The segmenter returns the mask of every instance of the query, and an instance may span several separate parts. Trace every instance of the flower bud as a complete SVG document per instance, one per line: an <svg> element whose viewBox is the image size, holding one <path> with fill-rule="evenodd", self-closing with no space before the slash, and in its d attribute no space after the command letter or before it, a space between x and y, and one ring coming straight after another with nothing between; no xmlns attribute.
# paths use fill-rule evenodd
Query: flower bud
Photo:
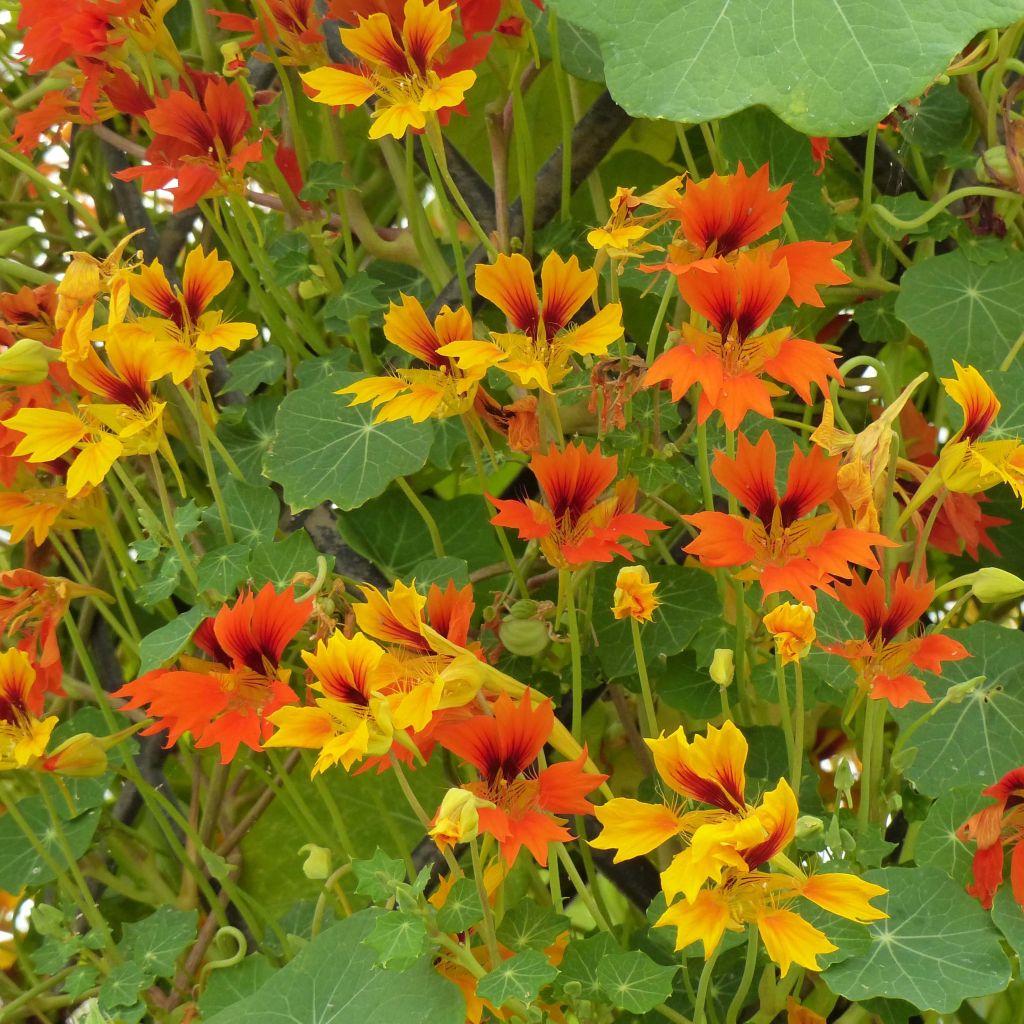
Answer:
<svg viewBox="0 0 1024 1024"><path fill-rule="evenodd" d="M803 815L798 818L796 825L796 838L803 840L811 838L824 832L825 827L823 821L819 818L812 815Z"/></svg>
<svg viewBox="0 0 1024 1024"><path fill-rule="evenodd" d="M810 607L804 604L783 603L763 617L764 627L773 635L777 650L784 664L798 661L806 655L817 637L814 625L815 613Z"/></svg>
<svg viewBox="0 0 1024 1024"><path fill-rule="evenodd" d="M1024 596L1024 580L1012 573L997 567L984 567L973 573L972 594L980 601L987 604L1015 600Z"/></svg>
<svg viewBox="0 0 1024 1024"><path fill-rule="evenodd" d="M0 383L9 384L37 384L47 378L49 363L60 358L59 351L31 338L22 338L0 355Z"/></svg>
<svg viewBox="0 0 1024 1024"><path fill-rule="evenodd" d="M959 704L965 699L979 686L985 683L988 678L984 675L979 675L963 682L950 686L943 700L944 703L951 704Z"/></svg>
<svg viewBox="0 0 1024 1024"><path fill-rule="evenodd" d="M104 743L90 733L80 733L68 739L43 758L41 767L45 771L73 777L95 777L103 774L107 769L107 757Z"/></svg>
<svg viewBox="0 0 1024 1024"><path fill-rule="evenodd" d="M709 671L712 680L721 687L726 687L731 684L734 674L734 651L729 648L720 648L715 651Z"/></svg>
<svg viewBox="0 0 1024 1024"><path fill-rule="evenodd" d="M618 572L614 594L612 611L616 619L631 618L639 622L652 622L654 610L661 604L655 593L658 583L651 583L647 569L643 566L625 566Z"/></svg>
<svg viewBox="0 0 1024 1024"><path fill-rule="evenodd" d="M493 803L479 798L469 791L461 788L453 788L448 790L443 799L428 834L432 837L437 845L442 848L475 839L479 831L479 818L478 811L480 807L494 807Z"/></svg>
<svg viewBox="0 0 1024 1024"><path fill-rule="evenodd" d="M300 848L299 853L309 852L303 864L302 870L305 877L311 880L322 880L329 877L331 864L331 851L324 847L313 844L307 844Z"/></svg>

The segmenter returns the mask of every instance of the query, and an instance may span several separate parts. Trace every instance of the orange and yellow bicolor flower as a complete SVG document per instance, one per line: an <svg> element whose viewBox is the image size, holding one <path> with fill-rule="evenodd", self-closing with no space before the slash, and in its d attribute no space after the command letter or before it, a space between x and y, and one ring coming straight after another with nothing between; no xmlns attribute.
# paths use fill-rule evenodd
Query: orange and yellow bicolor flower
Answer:
<svg viewBox="0 0 1024 1024"><path fill-rule="evenodd" d="M372 403L375 422L381 422L407 418L419 423L431 417L446 418L467 412L472 405L486 366L476 366L469 370L460 369L452 358L440 354L439 350L453 343L473 341L473 321L467 310L443 306L432 326L419 300L401 293L401 305L392 302L384 320L384 334L387 340L425 365L394 369L391 375L366 378L336 392L352 396L352 404Z"/></svg>
<svg viewBox="0 0 1024 1024"><path fill-rule="evenodd" d="M340 29L342 45L360 60L359 66L323 67L301 75L304 82L312 91L314 101L332 106L359 106L376 96L369 137L374 139L389 135L397 139L403 137L408 129L424 130L428 116L460 106L466 93L476 80L476 73L467 69L455 70L445 66L444 52L452 32L455 6L442 7L438 0L405 0L403 22L397 29L387 14L379 11L359 19L358 27Z"/></svg>
<svg viewBox="0 0 1024 1024"><path fill-rule="evenodd" d="M635 188L618 187L609 201L610 219L602 226L591 230L587 236L587 241L594 249L605 252L609 257L621 259L640 256L658 248L642 240L666 221L672 201L678 197L683 178L677 176L641 196L635 195ZM650 207L653 212L644 214L637 212L643 207Z"/></svg>
<svg viewBox="0 0 1024 1024"><path fill-rule="evenodd" d="M36 702L32 693L36 679L36 673L25 653L15 648L0 653L0 771L29 767L43 757L51 735L58 721L56 716L38 717L29 710Z"/></svg>
<svg viewBox="0 0 1024 1024"><path fill-rule="evenodd" d="M453 358L463 373L484 373L494 365L519 386L551 393L569 372L573 356L602 356L623 333L621 304L609 302L583 323L574 323L574 318L597 290L597 274L592 268L582 270L575 255L566 262L554 251L547 256L541 268L541 296L537 294L532 266L524 256L499 254L494 265L477 265L475 281L477 292L504 312L512 330L506 333L492 332L490 341L460 341L443 346L439 353Z"/></svg>
<svg viewBox="0 0 1024 1024"><path fill-rule="evenodd" d="M229 284L233 275L232 264L218 258L216 252L205 253L201 247L190 251L185 260L181 288L172 288L162 265L157 259L126 278L131 296L158 315L139 317L133 327L150 335L150 346L157 349L175 384L183 383L198 369L205 369L209 362L208 354L219 349L235 351L241 342L256 337L257 329L253 323L227 321L221 311L209 309L210 304Z"/></svg>

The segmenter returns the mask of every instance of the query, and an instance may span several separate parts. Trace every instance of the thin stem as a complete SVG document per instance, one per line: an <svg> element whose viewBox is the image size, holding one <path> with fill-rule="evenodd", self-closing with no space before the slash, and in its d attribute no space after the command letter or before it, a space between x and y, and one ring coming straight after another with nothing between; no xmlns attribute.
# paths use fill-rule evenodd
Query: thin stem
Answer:
<svg viewBox="0 0 1024 1024"><path fill-rule="evenodd" d="M597 925L602 931L611 932L611 928L598 906L594 896L580 874L564 845L556 843L552 844L555 848L558 859L566 871L575 888Z"/></svg>
<svg viewBox="0 0 1024 1024"><path fill-rule="evenodd" d="M875 747L882 743L881 730L884 726L885 708L885 701L868 699L864 711L864 723L861 755L862 771L860 783L860 793L858 811L858 831L861 836L866 832L869 825L874 786L877 781L875 777L875 768L876 764Z"/></svg>
<svg viewBox="0 0 1024 1024"><path fill-rule="evenodd" d="M569 221L572 189L571 167L572 137L574 122L566 75L561 62L558 22L555 10L549 12L548 25L552 64L559 107L562 148L560 215L562 221Z"/></svg>
<svg viewBox="0 0 1024 1024"><path fill-rule="evenodd" d="M160 465L155 455L150 455L154 479L164 516L165 526L172 545L181 562L183 570L190 583L197 592L200 590L198 577L195 568L192 563L192 556L187 552L174 520L174 514Z"/></svg>
<svg viewBox="0 0 1024 1024"><path fill-rule="evenodd" d="M757 959L758 947L758 933L756 928L748 924L748 941L743 971L741 979L726 1013L725 1024L735 1024L744 1005L750 988Z"/></svg>
<svg viewBox="0 0 1024 1024"><path fill-rule="evenodd" d="M576 610L573 573L569 570L559 569L559 587L564 593L566 612L569 627L571 662L572 707L571 732L577 743L582 743L583 696L582 673L582 657L579 628Z"/></svg>
<svg viewBox="0 0 1024 1024"><path fill-rule="evenodd" d="M706 1006L711 977L713 970L721 950L721 943L719 943L705 963L699 979L694 1009L693 1024L706 1024Z"/></svg>
<svg viewBox="0 0 1024 1024"><path fill-rule="evenodd" d="M638 673L640 681L646 720L645 725L646 736L653 738L658 735L657 718L641 638L639 622L634 618L630 616L631 631Z"/></svg>
<svg viewBox="0 0 1024 1024"><path fill-rule="evenodd" d="M495 924L492 910L486 887L478 840L474 837L469 843L474 880L483 915L482 928L485 942L492 966L502 963L495 931Z"/></svg>
<svg viewBox="0 0 1024 1024"><path fill-rule="evenodd" d="M792 768L796 755L792 720L786 679L785 666L782 655L777 649L775 655L775 668L781 719L788 762L792 772Z"/></svg>
<svg viewBox="0 0 1024 1024"><path fill-rule="evenodd" d="M451 205L436 162L432 148L429 144L422 147L430 179L445 222L460 289L463 305L470 309L472 304L472 296L466 272L464 252L458 234L458 222Z"/></svg>
<svg viewBox="0 0 1024 1024"><path fill-rule="evenodd" d="M794 720L793 755L791 767L791 786L795 794L799 795L802 778L802 771L804 756L805 716L805 706L804 683L801 663L798 659L794 664L795 680L795 699Z"/></svg>
<svg viewBox="0 0 1024 1024"><path fill-rule="evenodd" d="M396 482L425 525L429 533L435 556L440 559L445 557L445 551L442 539L436 521L424 503L408 483L404 477L396 477Z"/></svg>

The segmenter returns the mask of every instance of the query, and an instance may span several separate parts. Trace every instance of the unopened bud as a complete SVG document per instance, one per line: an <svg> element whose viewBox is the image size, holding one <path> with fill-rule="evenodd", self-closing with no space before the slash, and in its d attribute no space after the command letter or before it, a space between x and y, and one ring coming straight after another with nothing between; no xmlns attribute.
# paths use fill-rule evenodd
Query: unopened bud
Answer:
<svg viewBox="0 0 1024 1024"><path fill-rule="evenodd" d="M61 357L59 351L31 338L23 338L0 354L0 383L21 385L41 383L47 377L49 370L49 363Z"/></svg>
<svg viewBox="0 0 1024 1024"><path fill-rule="evenodd" d="M996 567L985 567L973 572L972 593L980 602L988 604L1014 600L1024 596L1024 580L1012 573Z"/></svg>
<svg viewBox="0 0 1024 1024"><path fill-rule="evenodd" d="M547 625L537 619L506 618L502 623L499 630L499 636L502 643L509 652L515 655L525 657L533 657L543 652L548 645L550 638Z"/></svg>
<svg viewBox="0 0 1024 1024"><path fill-rule="evenodd" d="M43 759L42 770L72 777L96 777L101 775L107 770L108 762L104 742L89 733L81 733L70 738L61 744Z"/></svg>
<svg viewBox="0 0 1024 1024"><path fill-rule="evenodd" d="M796 839L808 839L824 832L825 828L824 823L820 818L810 815L803 815L798 818L796 825Z"/></svg>
<svg viewBox="0 0 1024 1024"><path fill-rule="evenodd" d="M852 787L856 779L856 775L854 771L852 763L847 758L842 758L837 762L834 778L834 785L838 792L848 792Z"/></svg>
<svg viewBox="0 0 1024 1024"><path fill-rule="evenodd" d="M734 650L727 648L720 648L715 651L709 671L712 680L721 687L726 687L731 684L734 674Z"/></svg>
<svg viewBox="0 0 1024 1024"><path fill-rule="evenodd" d="M329 876L331 863L331 851L324 847L313 844L306 844L298 850L300 854L309 851L302 868L305 877L311 880L323 880Z"/></svg>
<svg viewBox="0 0 1024 1024"><path fill-rule="evenodd" d="M475 839L479 831L479 818L478 811L480 807L494 807L493 803L479 798L467 790L460 788L452 788L447 791L435 817L434 823L428 833L439 847L445 847Z"/></svg>
<svg viewBox="0 0 1024 1024"><path fill-rule="evenodd" d="M984 675L979 675L963 682L953 685L948 689L943 701L948 704L959 704L965 699L976 689L986 681L987 677Z"/></svg>

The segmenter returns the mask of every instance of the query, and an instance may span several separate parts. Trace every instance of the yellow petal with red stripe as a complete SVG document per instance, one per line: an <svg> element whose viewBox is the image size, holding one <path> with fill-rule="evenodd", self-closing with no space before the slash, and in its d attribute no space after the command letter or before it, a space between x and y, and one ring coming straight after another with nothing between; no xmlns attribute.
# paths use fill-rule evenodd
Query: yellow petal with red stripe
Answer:
<svg viewBox="0 0 1024 1024"><path fill-rule="evenodd" d="M59 410L37 408L21 410L5 421L5 425L25 435L16 448L14 454L27 456L29 462L47 462L62 456L79 442L88 432L88 427L77 415Z"/></svg>
<svg viewBox="0 0 1024 1024"><path fill-rule="evenodd" d="M616 863L647 854L677 834L679 830L679 817L668 807L661 804L653 805L627 798L616 798L603 805L596 807L594 813L604 829L599 836L590 841L590 845L598 849L613 849L618 851L613 859Z"/></svg>

